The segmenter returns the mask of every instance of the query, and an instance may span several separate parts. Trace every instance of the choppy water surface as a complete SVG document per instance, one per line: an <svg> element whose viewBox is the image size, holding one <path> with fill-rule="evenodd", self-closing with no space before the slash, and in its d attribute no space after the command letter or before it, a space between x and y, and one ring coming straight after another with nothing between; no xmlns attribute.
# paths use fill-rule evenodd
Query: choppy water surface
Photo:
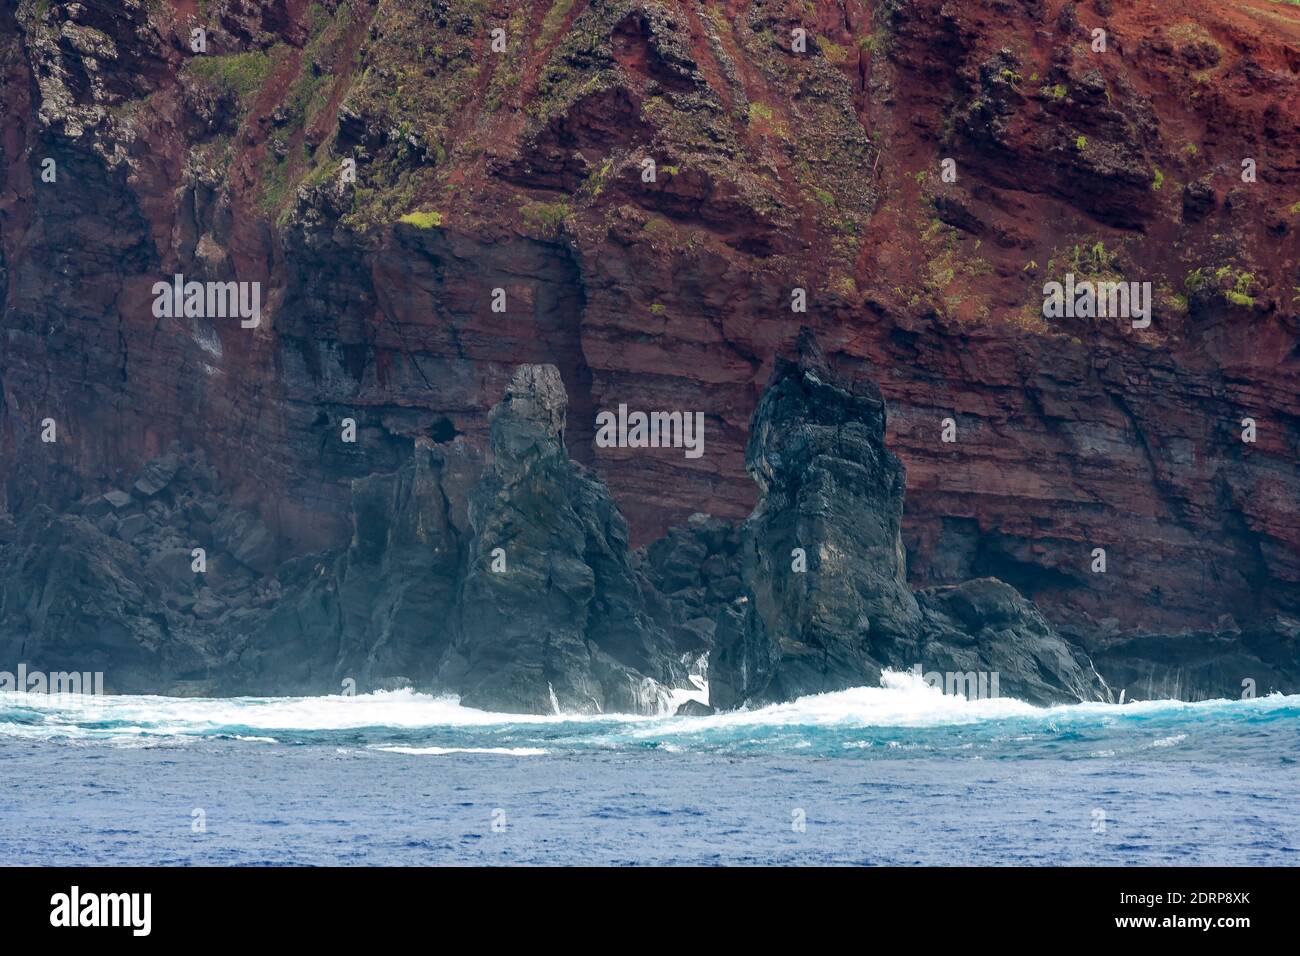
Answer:
<svg viewBox="0 0 1300 956"><path fill-rule="evenodd" d="M1300 696L1195 703L1165 702L1037 708L1011 699L972 701L943 695L910 675L888 675L887 685L819 696L753 711L703 717L521 716L472 711L449 699L404 692L348 697L193 700L152 697L61 698L0 693L0 864L25 863L383 863L859 863L1290 864L1300 862Z"/></svg>

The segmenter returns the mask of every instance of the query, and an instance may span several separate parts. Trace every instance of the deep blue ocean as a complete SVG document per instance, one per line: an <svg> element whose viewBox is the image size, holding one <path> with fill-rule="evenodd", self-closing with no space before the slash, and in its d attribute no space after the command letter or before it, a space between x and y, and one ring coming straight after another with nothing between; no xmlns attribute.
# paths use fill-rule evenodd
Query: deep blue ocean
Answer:
<svg viewBox="0 0 1300 956"><path fill-rule="evenodd" d="M0 693L0 864L71 864L395 864L941 864L1295 865L1300 862L1300 696L1189 704L1170 701L1038 708L1009 699L972 701L946 696L905 675L893 675L888 686L823 695L765 709L706 717L526 717L485 713L408 691L349 697L189 700L155 697L63 697Z"/></svg>

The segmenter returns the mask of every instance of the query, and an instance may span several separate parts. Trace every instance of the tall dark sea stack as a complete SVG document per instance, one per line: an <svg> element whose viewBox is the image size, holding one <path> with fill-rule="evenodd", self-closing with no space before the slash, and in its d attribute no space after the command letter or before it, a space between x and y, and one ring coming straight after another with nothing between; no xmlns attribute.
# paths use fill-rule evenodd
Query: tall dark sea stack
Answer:
<svg viewBox="0 0 1300 956"><path fill-rule="evenodd" d="M798 361L778 361L751 423L745 462L759 489L759 503L741 530L740 565L743 594L720 615L710 667L711 701L722 708L792 699L803 695L878 684L883 668L909 669L919 664L924 672L998 674L1000 692L1035 702L1099 699L1106 691L1085 657L1056 634L1030 603L1008 585L990 578L913 594L906 583L905 556L900 534L905 478L903 464L885 446L885 405L876 386L868 382L848 384L835 380L810 334L801 335Z"/></svg>
<svg viewBox="0 0 1300 956"><path fill-rule="evenodd" d="M666 684L685 679L685 670L671 658L669 636L652 618L644 596L650 585L631 567L626 524L604 484L587 469L570 460L564 443L567 397L558 369L549 365L520 366L491 416L492 467L472 496L470 511L473 535L456 636L440 675L442 683L460 693L464 704L499 711L592 713L606 711L655 713L666 704Z"/></svg>

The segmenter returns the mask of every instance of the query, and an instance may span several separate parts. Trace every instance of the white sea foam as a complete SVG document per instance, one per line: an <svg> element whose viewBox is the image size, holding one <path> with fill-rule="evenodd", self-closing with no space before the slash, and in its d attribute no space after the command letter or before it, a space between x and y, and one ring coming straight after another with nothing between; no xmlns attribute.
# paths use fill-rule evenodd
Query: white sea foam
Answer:
<svg viewBox="0 0 1300 956"><path fill-rule="evenodd" d="M512 725L536 725L550 734L567 725L589 745L600 746L604 734L640 738L766 728L927 728L1011 719L1037 719L1049 734L1072 722L1109 723L1147 716L1192 716L1209 712L1246 713L1300 707L1300 697L1275 695L1239 701L1094 703L1040 707L1007 697L968 701L961 695L947 695L912 673L885 672L881 687L865 687L806 697L783 704L696 717L564 714L524 715L485 712L462 706L455 696L435 696L404 690L353 696L200 699L147 696L53 697L35 694L0 694L0 736L32 739L227 736L267 743L294 732L483 729ZM687 699L707 700L707 687L673 692L673 707Z"/></svg>
<svg viewBox="0 0 1300 956"><path fill-rule="evenodd" d="M90 720L131 724L133 731L144 733L211 733L235 727L255 731L320 731L377 728L409 729L510 724L551 724L572 721L626 720L628 715L530 715L496 714L461 706L455 696L438 697L404 690L353 696L262 698L175 698L152 696L67 697L55 704L49 696L32 694L0 695L0 714L7 714L12 706L34 711L47 722L76 725Z"/></svg>
<svg viewBox="0 0 1300 956"><path fill-rule="evenodd" d="M968 701L964 697L945 694L912 673L884 672L881 687L865 687L799 698L791 702L706 716L674 718L672 729L679 732L702 731L748 726L832 726L873 727L932 726L1038 714L1043 710L1009 697ZM662 732L663 726L650 726L637 730L650 736Z"/></svg>
<svg viewBox="0 0 1300 956"><path fill-rule="evenodd" d="M674 713L679 706L688 701L695 701L707 705L709 701L709 693L707 683L700 682L691 688L679 688L670 690L668 715Z"/></svg>
<svg viewBox="0 0 1300 956"><path fill-rule="evenodd" d="M546 755L549 751L542 748L518 747L489 747L485 748L475 747L421 747L399 746L380 746L372 748L380 751L408 755L486 754L516 756L537 756Z"/></svg>

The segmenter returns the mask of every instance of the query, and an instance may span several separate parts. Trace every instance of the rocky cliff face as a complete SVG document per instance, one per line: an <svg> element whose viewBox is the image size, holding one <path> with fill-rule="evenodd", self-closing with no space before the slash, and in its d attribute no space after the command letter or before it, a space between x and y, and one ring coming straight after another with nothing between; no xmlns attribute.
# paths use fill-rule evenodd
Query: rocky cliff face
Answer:
<svg viewBox="0 0 1300 956"><path fill-rule="evenodd" d="M352 482L352 542L344 549L277 562L267 526L219 494L220 479L201 453L170 453L148 463L130 487L79 501L61 515L38 505L17 525L0 523L0 652L52 671L100 669L111 692L318 694L410 686L456 693L465 704L502 713L664 713L692 675L711 674L713 705L729 709L879 682L884 667L984 676L983 688L1037 702L1109 697L1086 658L1062 640L1013 588L991 578L913 595L904 582L900 522L904 481L901 463L884 448L884 406L870 382L851 389L838 385L809 335L797 364L781 362L756 414L748 458L760 489L760 505L739 531L700 514L644 552L630 552L626 524L605 485L566 451L567 395L555 366L520 366L492 414L491 458L485 464L462 438L439 446L422 439L398 471Z"/></svg>
<svg viewBox="0 0 1300 956"><path fill-rule="evenodd" d="M36 514L70 536L88 534L73 504L132 484L146 461L201 450L221 485L211 492L253 529L241 567L271 589L286 562L318 584L294 625L317 630L343 614L376 640L375 674L402 674L413 654L400 622L444 606L437 590L376 594L390 577L366 533L390 534L446 571L469 555L430 543L470 514L458 490L424 504L421 480L387 483L423 451L461 440L466 458L490 454L490 410L520 364L554 364L570 397L566 444L607 483L639 546L701 511L739 522L758 500L743 461L749 422L776 355L791 355L798 327L813 325L833 362L877 381L889 418L888 444L908 467L901 531L913 588L998 576L1032 599L1058 628L1149 673L1184 635L1199 647L1285 647L1300 606L1300 319L1300 11L1272 1L998 0L750 0L721 4L610 0L539 2L5 0L0 18L0 487L19 542ZM706 454L593 446L594 415L619 404L705 413ZM1041 319L1042 284L1066 276L1152 282L1151 326L1098 318ZM257 328L229 318L155 316L152 286L180 272L187 280L259 282L264 303ZM174 641L177 633L126 591L119 603L140 640ZM356 671L358 649L341 646L297 666L305 677ZM369 526L355 483L371 498L405 502L410 525ZM699 604L659 610L680 640L710 631ZM357 596L306 555L344 553ZM678 590L730 592L726 577L682 574ZM344 418L357 421L358 442L337 440ZM793 289L806 290L807 313L792 312ZM1107 572L1092 572L1093 549L1106 549ZM57 423L57 442L41 441L44 420Z"/></svg>
<svg viewBox="0 0 1300 956"><path fill-rule="evenodd" d="M566 393L554 366L521 366L493 414L491 461L486 466L465 441L417 442L411 459L394 472L352 482L352 540L346 548L277 562L267 526L214 491L220 480L201 454L169 454L150 462L131 486L78 502L62 515L38 505L17 525L0 523L0 654L51 670L102 670L111 692L312 694L413 686L458 694L466 705L507 712L663 712L672 687L687 685L687 662L707 652L699 643L679 648L669 631L673 618L669 602L634 565L625 522L604 485L565 452Z"/></svg>
<svg viewBox="0 0 1300 956"><path fill-rule="evenodd" d="M220 684L271 694L292 686L305 693L337 692L348 679L361 691L433 683L452 640L471 535L468 500L482 473L483 463L476 451L461 441L441 444L417 440L410 459L395 471L352 481L352 537L345 549L290 558L275 571L281 596L266 619L259 621L233 659L218 666L215 676Z"/></svg>

